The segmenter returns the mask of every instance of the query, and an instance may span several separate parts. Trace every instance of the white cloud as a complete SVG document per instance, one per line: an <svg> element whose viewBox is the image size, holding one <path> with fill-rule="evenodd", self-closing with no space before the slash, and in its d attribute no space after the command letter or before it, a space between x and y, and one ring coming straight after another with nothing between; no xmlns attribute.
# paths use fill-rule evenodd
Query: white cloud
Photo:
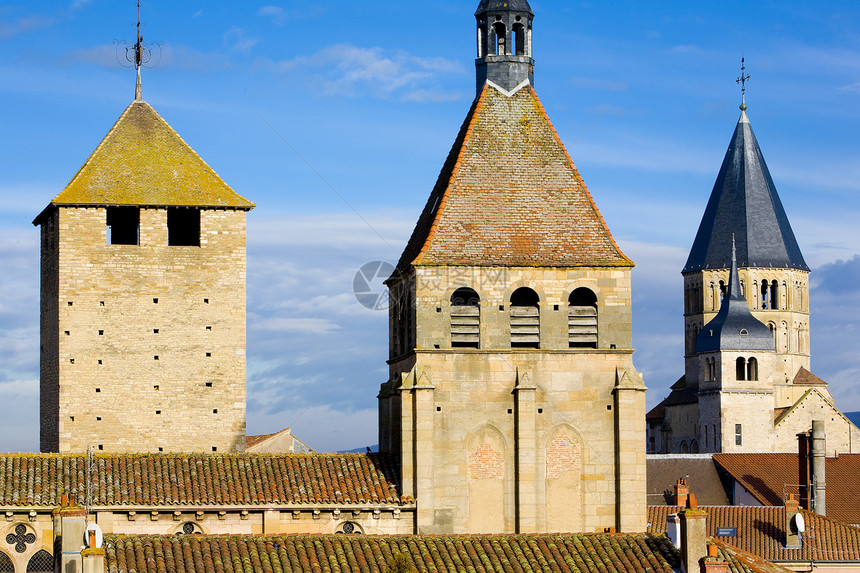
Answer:
<svg viewBox="0 0 860 573"><path fill-rule="evenodd" d="M323 318L283 318L285 317L261 319L252 315L249 319L249 327L260 330L284 333L321 334L326 334L336 330L340 330L340 326L330 320Z"/></svg>
<svg viewBox="0 0 860 573"><path fill-rule="evenodd" d="M0 21L0 39L8 39L19 34L31 31L35 31L53 25L57 20L38 15L18 19L13 21Z"/></svg>
<svg viewBox="0 0 860 573"><path fill-rule="evenodd" d="M259 7L258 15L270 18L274 23L279 25L285 23L287 20L287 15L284 9L278 6L270 5Z"/></svg>
<svg viewBox="0 0 860 573"><path fill-rule="evenodd" d="M258 38L248 37L243 29L233 25L222 37L225 45L234 51L244 53L250 52L253 47L258 44L260 40Z"/></svg>

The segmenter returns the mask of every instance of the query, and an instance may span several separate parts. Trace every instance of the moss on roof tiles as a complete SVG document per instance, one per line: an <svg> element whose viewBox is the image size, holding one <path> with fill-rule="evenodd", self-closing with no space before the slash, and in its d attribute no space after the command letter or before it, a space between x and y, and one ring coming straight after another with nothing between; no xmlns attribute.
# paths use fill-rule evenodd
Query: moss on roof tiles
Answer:
<svg viewBox="0 0 860 573"><path fill-rule="evenodd" d="M124 112L64 190L52 200L54 205L141 205L211 207L250 209L255 205L232 190L169 125L150 105L142 101L134 101Z"/></svg>

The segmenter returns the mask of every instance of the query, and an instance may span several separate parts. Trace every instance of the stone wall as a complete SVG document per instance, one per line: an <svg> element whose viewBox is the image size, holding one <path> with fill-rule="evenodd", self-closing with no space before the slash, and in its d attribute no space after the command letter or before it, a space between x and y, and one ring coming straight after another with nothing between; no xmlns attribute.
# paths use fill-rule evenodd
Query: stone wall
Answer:
<svg viewBox="0 0 860 573"><path fill-rule="evenodd" d="M58 256L53 258L43 245L42 298L43 323L42 450L79 453L89 446L106 452L240 451L245 444L245 211L200 209L200 246L167 246L167 210L155 208L140 208L139 245L107 244L106 212L105 208L61 207L43 223L43 228L57 220ZM49 343L57 336L56 351Z"/></svg>

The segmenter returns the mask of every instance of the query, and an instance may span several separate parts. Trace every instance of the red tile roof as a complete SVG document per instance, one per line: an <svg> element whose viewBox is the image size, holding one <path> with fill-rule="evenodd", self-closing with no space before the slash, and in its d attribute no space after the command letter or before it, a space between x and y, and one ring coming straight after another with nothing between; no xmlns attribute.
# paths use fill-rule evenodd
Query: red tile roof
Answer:
<svg viewBox="0 0 860 573"><path fill-rule="evenodd" d="M753 495L763 505L782 506L789 493L794 495L798 500L801 493L798 488L800 481L798 455L791 453L779 454L713 454L714 461ZM837 457L825 459L826 507L828 517L850 524L860 524L860 498L857 494L860 483L860 454L842 454Z"/></svg>
<svg viewBox="0 0 860 573"><path fill-rule="evenodd" d="M793 380L793 384L798 385L827 385L827 382L813 374L803 367L801 367Z"/></svg>
<svg viewBox="0 0 860 573"><path fill-rule="evenodd" d="M399 496L399 479L393 460L384 454L322 454L300 455L276 454L126 454L93 456L92 485L92 504L96 506L233 505L330 504L410 504L413 500ZM0 507L18 507L59 506L62 494L74 494L80 503L85 499L87 466L86 455L44 454L0 454Z"/></svg>
<svg viewBox="0 0 860 573"><path fill-rule="evenodd" d="M716 539L711 539L709 542L718 547L718 555L721 559L729 564L729 571L733 573L740 573L743 571L751 571L757 573L785 573L791 570L776 564L772 563L757 555L747 552Z"/></svg>
<svg viewBox="0 0 860 573"><path fill-rule="evenodd" d="M154 573L188 571L199 573L227 573L253 571L303 572L310 571L353 572L382 572L395 555L403 554L411 571L460 572L594 572L606 573L637 572L670 573L679 565L678 554L665 537L642 534L578 534L574 535L360 536L284 536L280 537L240 536L106 536L106 569L113 573Z"/></svg>
<svg viewBox="0 0 860 573"><path fill-rule="evenodd" d="M773 562L860 560L860 529L801 509L806 525L801 549L784 549L785 533L785 507L714 506L700 507L707 512L707 535L720 541ZM683 509L676 506L648 506L648 532L662 535L667 529L667 516ZM727 536L716 536L719 527L737 527L737 535Z"/></svg>
<svg viewBox="0 0 860 573"><path fill-rule="evenodd" d="M632 262L620 250L532 88L528 86L509 97L486 85L470 110L398 265L401 272L411 265L538 266L576 267L581 266L633 266Z"/></svg>

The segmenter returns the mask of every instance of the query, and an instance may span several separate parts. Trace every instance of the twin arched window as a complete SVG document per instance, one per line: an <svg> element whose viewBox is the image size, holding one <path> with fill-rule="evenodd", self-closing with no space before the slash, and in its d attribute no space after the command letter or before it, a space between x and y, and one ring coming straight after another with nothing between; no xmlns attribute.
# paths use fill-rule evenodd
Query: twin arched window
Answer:
<svg viewBox="0 0 860 573"><path fill-rule="evenodd" d="M739 381L758 381L758 371L757 360L754 356L747 359L743 357L738 357L736 360L736 379Z"/></svg>

